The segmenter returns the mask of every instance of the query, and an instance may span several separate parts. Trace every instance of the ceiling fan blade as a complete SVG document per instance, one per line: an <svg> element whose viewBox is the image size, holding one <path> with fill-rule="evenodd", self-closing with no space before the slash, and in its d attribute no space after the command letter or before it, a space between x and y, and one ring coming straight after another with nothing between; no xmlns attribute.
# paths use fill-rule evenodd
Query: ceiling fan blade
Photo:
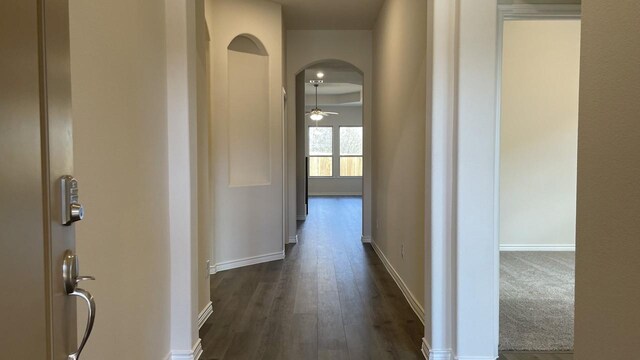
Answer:
<svg viewBox="0 0 640 360"><path fill-rule="evenodd" d="M325 114L330 115L339 115L339 113L335 112L324 112Z"/></svg>

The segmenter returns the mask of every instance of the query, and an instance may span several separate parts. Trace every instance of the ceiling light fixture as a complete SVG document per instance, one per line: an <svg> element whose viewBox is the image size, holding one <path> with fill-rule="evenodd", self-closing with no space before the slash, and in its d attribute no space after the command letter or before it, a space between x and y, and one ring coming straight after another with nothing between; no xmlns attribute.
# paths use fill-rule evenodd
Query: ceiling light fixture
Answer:
<svg viewBox="0 0 640 360"><path fill-rule="evenodd" d="M319 72L316 74L317 78L322 79L325 75L324 73L320 71L321 72Z"/></svg>
<svg viewBox="0 0 640 360"><path fill-rule="evenodd" d="M318 106L318 87L322 80L310 80L313 85L315 89L315 97L316 103L314 108L310 111L305 114L309 115L311 120L315 121L319 121L323 119L325 116L334 115L338 115L338 113L334 112L326 112L321 110Z"/></svg>

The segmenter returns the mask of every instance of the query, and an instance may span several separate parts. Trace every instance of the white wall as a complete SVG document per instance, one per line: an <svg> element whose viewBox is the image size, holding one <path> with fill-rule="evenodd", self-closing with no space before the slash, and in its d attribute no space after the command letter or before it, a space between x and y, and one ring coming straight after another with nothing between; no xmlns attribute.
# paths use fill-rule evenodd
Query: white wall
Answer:
<svg viewBox="0 0 640 360"><path fill-rule="evenodd" d="M320 104L321 108L325 111L338 112L340 115L328 116L318 123L305 116L305 122L307 126L307 130L305 133L307 147L305 151L308 153L308 126L333 126L334 130L333 135L333 151L334 155L339 154L339 139L338 135L340 126L348 125L355 126L362 126L362 106L329 106ZM342 178L338 177L330 178L315 178L311 177L309 180L309 195L362 195L362 177L350 178ZM334 175L339 175L339 161L335 164L335 156L333 169ZM307 112L316 105L307 103Z"/></svg>
<svg viewBox="0 0 640 360"><path fill-rule="evenodd" d="M423 312L425 307L430 307L430 301L425 301L425 248L425 232L430 231L425 224L426 185L425 169L430 167L427 155L427 24L427 2L418 0L410 1L391 0L384 3L375 26L373 40L373 142L373 212L374 218L373 243L384 255L406 285Z"/></svg>
<svg viewBox="0 0 640 360"><path fill-rule="evenodd" d="M640 158L640 101L640 68L637 60L640 56L640 40L637 21L640 17L640 1L624 0L614 4L596 1L585 1L582 6L582 38L578 151L577 233L576 272L575 358L583 360L610 359L632 359L638 357L638 340L640 336L640 260L640 219Z"/></svg>
<svg viewBox="0 0 640 360"><path fill-rule="evenodd" d="M141 1L116 0L112 1L70 1L71 70L73 101L75 175L80 181L80 196L86 211L86 218L77 224L77 252L81 260L81 273L96 276L97 280L83 284L96 297L97 315L95 328L83 355L85 359L106 360L122 358L139 359L164 359L169 351L170 323L168 173L165 29L165 3L151 0ZM85 325L80 316L78 328L81 332ZM79 305L79 314L86 314L86 309Z"/></svg>
<svg viewBox="0 0 640 360"><path fill-rule="evenodd" d="M453 125L456 132L455 188L454 203L455 268L451 271L455 277L455 352L459 359L488 359L497 357L498 335L497 323L499 298L497 233L496 224L496 132L496 73L497 5L495 0L463 1L459 2L457 58L457 97L452 100L456 106L457 124Z"/></svg>
<svg viewBox="0 0 640 360"><path fill-rule="evenodd" d="M283 131L282 100L283 42L281 5L272 2L256 0L207 0L205 4L207 22L211 31L212 111L212 156L211 160L212 172L214 250L216 263L239 264L236 260L267 255L283 257ZM251 123L246 117L250 115L251 103L243 104L238 100L256 89L261 89L260 99L265 101L262 106L268 110L259 111L257 115L266 127L260 128L259 138L264 140L261 149L267 149L259 156L265 166L255 170L231 168L242 165L243 157L235 158L240 150L232 145L238 142L237 134L245 139L252 129L245 126ZM267 78L260 80L249 77L240 82L230 79L229 76L242 75L234 71L236 63L228 63L238 54L228 50L228 46L235 37L245 34L257 38L265 48L268 58L263 60L268 68Z"/></svg>
<svg viewBox="0 0 640 360"><path fill-rule="evenodd" d="M287 143L287 158L288 194L287 215L289 219L296 219L296 215L304 215L304 203L295 203L303 198L296 195L296 154L299 150L296 146L296 90L296 75L306 67L322 60L341 60L356 66L363 74L363 99L364 153L369 155L371 151L371 132L365 130L370 128L371 114L372 56L372 31L354 30L343 31L323 30L288 30L286 48L287 54L286 87L288 92L287 109L288 122L286 131ZM363 182L363 235L367 237L371 235L371 183ZM371 166L370 157L364 156L364 177L368 179L371 173ZM287 232L289 237L296 236L296 221L289 221ZM304 72L300 75L304 79Z"/></svg>
<svg viewBox="0 0 640 360"><path fill-rule="evenodd" d="M500 185L500 245L506 245L548 248L560 245L571 248L575 243L575 226L578 114L578 96L580 57L580 20L511 20L504 23L501 96Z"/></svg>
<svg viewBox="0 0 640 360"><path fill-rule="evenodd" d="M202 312L210 303L210 289L209 276L210 270L207 263L212 257L211 249L213 242L211 213L212 199L210 189L210 125L210 75L209 30L204 17L204 0L197 1L199 15L196 20L196 29L197 65L196 71L197 91L197 126L198 194L198 311Z"/></svg>

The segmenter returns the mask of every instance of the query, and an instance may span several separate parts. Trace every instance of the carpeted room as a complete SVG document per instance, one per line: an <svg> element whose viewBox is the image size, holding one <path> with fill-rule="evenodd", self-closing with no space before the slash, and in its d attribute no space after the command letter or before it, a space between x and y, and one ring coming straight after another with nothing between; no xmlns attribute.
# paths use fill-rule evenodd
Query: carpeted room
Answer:
<svg viewBox="0 0 640 360"><path fill-rule="evenodd" d="M576 192L579 57L580 53L580 19L546 20L520 20L504 20L502 43L500 138L500 292L500 351L538 351L571 352L573 348Z"/></svg>

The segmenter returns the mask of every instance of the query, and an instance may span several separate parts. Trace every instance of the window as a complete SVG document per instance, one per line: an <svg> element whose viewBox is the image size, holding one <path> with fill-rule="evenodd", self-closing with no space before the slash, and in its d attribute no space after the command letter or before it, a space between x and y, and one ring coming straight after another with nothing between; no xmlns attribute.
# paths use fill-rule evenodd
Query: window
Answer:
<svg viewBox="0 0 640 360"><path fill-rule="evenodd" d="M339 131L340 151L340 177L347 177L362 176L363 172L363 128L354 126L341 126Z"/></svg>
<svg viewBox="0 0 640 360"><path fill-rule="evenodd" d="M332 156L333 154L333 127L320 127L314 126L309 128L309 177L330 177L334 174L332 170L333 166Z"/></svg>

